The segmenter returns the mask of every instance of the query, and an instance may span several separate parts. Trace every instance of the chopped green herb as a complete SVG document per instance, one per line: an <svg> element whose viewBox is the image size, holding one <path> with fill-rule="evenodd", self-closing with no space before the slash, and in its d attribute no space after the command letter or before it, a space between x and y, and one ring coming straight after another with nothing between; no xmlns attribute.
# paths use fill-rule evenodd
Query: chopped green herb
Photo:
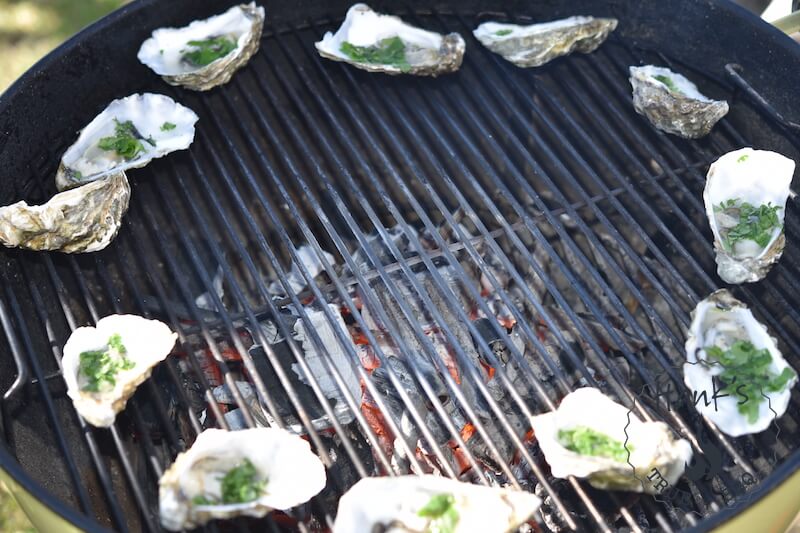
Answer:
<svg viewBox="0 0 800 533"><path fill-rule="evenodd" d="M729 199L714 207L715 212L723 212L739 221L736 226L729 228L720 228L720 234L729 251L736 242L747 240L755 241L763 249L771 240L774 229L782 226L777 214L781 206L772 206L770 202L756 207L747 202L741 202L737 199Z"/></svg>
<svg viewBox="0 0 800 533"><path fill-rule="evenodd" d="M237 48L237 42L225 36L210 37L204 40L198 40L188 41L187 45L196 49L185 51L182 58L189 63L195 66L205 66L227 55Z"/></svg>
<svg viewBox="0 0 800 533"><path fill-rule="evenodd" d="M169 122L164 122L161 127L160 126L161 131L170 131L176 128L176 124Z"/></svg>
<svg viewBox="0 0 800 533"><path fill-rule="evenodd" d="M165 50L161 49L159 50L159 54L163 55L164 51Z"/></svg>
<svg viewBox="0 0 800 533"><path fill-rule="evenodd" d="M245 458L241 464L231 469L223 476L217 479L221 482L221 498L217 498L207 495L198 495L192 498L193 505L213 505L243 503L252 501L263 495L267 480L259 480L257 470L250 460Z"/></svg>
<svg viewBox="0 0 800 533"><path fill-rule="evenodd" d="M779 392L783 390L788 382L796 376L795 372L789 368L785 368L780 374L776 374L769 369L772 362L772 357L768 349L756 349L752 342L739 340L733 343L730 349L723 350L717 346L708 346L705 350L708 360L720 363L724 369L719 378L724 384L722 392L735 395L744 399L737 402L739 412L747 417L748 421L753 424L758 418L759 408L767 392Z"/></svg>
<svg viewBox="0 0 800 533"><path fill-rule="evenodd" d="M368 46L357 46L345 41L341 45L340 50L351 59L357 62L373 64L382 64L399 67L401 71L406 72L410 69L410 65L407 60L405 55L406 49L406 44L397 36L380 40L376 45Z"/></svg>
<svg viewBox="0 0 800 533"><path fill-rule="evenodd" d="M214 502L207 498L207 497L200 495L199 495L192 498L192 503L195 505L214 505Z"/></svg>
<svg viewBox="0 0 800 533"><path fill-rule="evenodd" d="M667 76L661 75L655 75L654 78L658 81L667 86L667 88L671 91L679 94L683 94L681 90L677 87L672 79Z"/></svg>
<svg viewBox="0 0 800 533"><path fill-rule="evenodd" d="M82 173L79 171L74 171L73 170L72 175L75 180L81 180L83 177Z"/></svg>
<svg viewBox="0 0 800 533"><path fill-rule="evenodd" d="M127 351L119 334L114 334L108 339L106 350L97 350L85 351L80 354L79 371L86 379L87 383L81 387L82 391L99 392L103 389L112 388L116 385L116 376L120 370L129 370L136 364L125 356Z"/></svg>
<svg viewBox="0 0 800 533"><path fill-rule="evenodd" d="M606 457L622 462L627 460L628 454L628 450L633 450L630 446L626 449L623 443L582 425L572 429L559 431L558 438L562 445L567 449L582 455Z"/></svg>
<svg viewBox="0 0 800 533"><path fill-rule="evenodd" d="M510 34L514 31L510 29L503 29L495 32L495 35L498 36L505 36Z"/></svg>
<svg viewBox="0 0 800 533"><path fill-rule="evenodd" d="M115 135L101 138L98 143L98 147L103 150L110 151L114 151L126 160L132 159L145 150L142 140L153 146L157 145L151 137L144 139L130 120L123 122L119 122L115 117Z"/></svg>
<svg viewBox="0 0 800 533"><path fill-rule="evenodd" d="M737 162L743 162L747 160L749 156L748 154L745 154L741 156L737 159Z"/></svg>
<svg viewBox="0 0 800 533"><path fill-rule="evenodd" d="M432 533L450 533L454 532L459 520L459 515L455 507L455 497L451 494L442 493L433 496L425 506L418 511L418 516L432 519L425 531Z"/></svg>

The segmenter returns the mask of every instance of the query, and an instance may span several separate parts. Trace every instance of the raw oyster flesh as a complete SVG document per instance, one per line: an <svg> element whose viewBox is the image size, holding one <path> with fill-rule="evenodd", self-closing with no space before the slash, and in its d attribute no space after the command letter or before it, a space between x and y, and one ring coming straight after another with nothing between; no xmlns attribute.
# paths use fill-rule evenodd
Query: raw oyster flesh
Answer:
<svg viewBox="0 0 800 533"><path fill-rule="evenodd" d="M150 38L143 43L138 53L138 59L171 85L180 85L194 90L203 91L227 83L238 69L244 66L258 50L265 16L264 8L251 3L232 7L224 13L202 20L195 21L183 28L163 28L155 30Z"/></svg>
<svg viewBox="0 0 800 533"><path fill-rule="evenodd" d="M0 208L0 242L7 247L17 247L42 251L46 250L73 253L93 252L104 249L115 238L121 225L121 221L128 208L130 193L130 187L124 172L107 175L101 179L74 189L56 194L46 204L31 207L24 201Z"/></svg>
<svg viewBox="0 0 800 533"><path fill-rule="evenodd" d="M333 533L358 533L366 531L400 532L444 531L455 533L477 532L486 533L501 533L513 530L529 519L541 504L541 500L531 493L499 488L479 486L433 475L364 478L354 485L341 497L333 529Z"/></svg>
<svg viewBox="0 0 800 533"><path fill-rule="evenodd" d="M188 451L181 453L159 481L159 508L161 524L167 529L174 531L196 527L214 519L231 518L237 516L263 517L273 509L285 510L307 502L327 485L324 465L311 450L307 441L284 430L275 428L257 428L232 431L209 429L202 432ZM239 479L238 488L234 482L235 478Z"/></svg>
<svg viewBox="0 0 800 533"><path fill-rule="evenodd" d="M713 234L718 274L726 283L756 282L764 277L781 256L785 245L784 226L785 210L795 166L794 161L774 152L745 148L724 154L710 166L703 195L706 212Z"/></svg>
<svg viewBox="0 0 800 533"><path fill-rule="evenodd" d="M630 81L633 91L633 105L638 114L643 115L657 128L668 133L690 139L700 138L708 134L714 126L729 110L728 102L711 99L700 93L695 84L682 75L667 68L649 65L639 67L630 66Z"/></svg>
<svg viewBox="0 0 800 533"><path fill-rule="evenodd" d="M114 101L82 130L76 142L64 153L56 177L56 185L59 190L64 190L131 168L143 167L153 159L161 157L174 151L186 149L193 142L196 122L199 118L193 111L160 94L145 93L133 95Z"/></svg>
<svg viewBox="0 0 800 533"><path fill-rule="evenodd" d="M117 413L121 411L138 386L149 377L154 366L165 359L174 346L177 336L164 323L134 315L110 315L99 320L95 326L80 327L74 330L64 347L62 362L63 375L67 386L67 392L79 414L89 423L98 427L107 427L113 424Z"/></svg>
<svg viewBox="0 0 800 533"><path fill-rule="evenodd" d="M463 38L457 32L444 35L410 26L398 17L376 13L366 4L355 4L348 10L345 21L336 33L327 32L315 45L321 56L338 61L344 61L364 70L392 74L402 73L433 76L458 70L462 62L465 46Z"/></svg>
<svg viewBox="0 0 800 533"><path fill-rule="evenodd" d="M643 422L627 408L613 401L597 389L585 387L566 395L556 411L532 417L531 423L542 451L554 477L564 478L571 476L586 478L592 486L602 489L624 490L654 494L660 489L648 479L654 467L671 486L679 479L692 455L691 445L685 439L675 439L667 425L661 422Z"/></svg>
<svg viewBox="0 0 800 533"><path fill-rule="evenodd" d="M540 66L554 59L574 52L589 53L597 49L617 26L617 19L609 18L596 18L589 16L576 16L565 19L525 26L495 22L487 22L480 25L472 33L484 46L520 67L533 67Z"/></svg>
<svg viewBox="0 0 800 533"><path fill-rule="evenodd" d="M695 308L685 347L687 360L683 367L685 383L694 396L696 409L708 418L723 432L734 437L763 431L775 420L786 412L792 389L797 382L797 374L784 359L774 338L770 336L765 326L756 320L745 304L733 297L729 291L722 289L713 293Z"/></svg>

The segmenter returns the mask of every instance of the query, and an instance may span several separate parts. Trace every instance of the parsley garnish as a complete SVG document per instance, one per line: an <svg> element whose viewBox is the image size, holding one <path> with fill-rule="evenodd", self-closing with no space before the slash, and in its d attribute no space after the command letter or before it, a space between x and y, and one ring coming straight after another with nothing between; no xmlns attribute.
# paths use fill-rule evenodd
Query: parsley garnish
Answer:
<svg viewBox="0 0 800 533"><path fill-rule="evenodd" d="M161 131L170 131L176 128L176 124L169 122L164 122L161 127L160 126Z"/></svg>
<svg viewBox="0 0 800 533"><path fill-rule="evenodd" d="M720 363L724 369L719 378L725 385L721 391L745 399L738 403L738 409L741 414L745 415L751 424L758 419L759 406L765 399L763 395L767 392L778 392L784 389L787 383L797 375L791 368L785 368L780 374L776 374L769 369L772 362L772 357L768 349L756 349L751 342L740 340L733 343L730 349L724 350L716 346L708 346L705 350L708 360Z"/></svg>
<svg viewBox="0 0 800 533"><path fill-rule="evenodd" d="M107 349L87 351L80 354L79 373L86 377L87 383L81 387L81 390L92 392L100 392L101 389L113 388L116 384L116 375L121 370L129 370L136 364L125 356L127 351L119 334L113 334L107 342Z"/></svg>
<svg viewBox="0 0 800 533"><path fill-rule="evenodd" d="M204 40L198 40L188 41L187 45L195 48L194 50L184 51L182 58L189 63L195 66L205 66L227 55L237 48L237 42L225 36L210 37Z"/></svg>
<svg viewBox="0 0 800 533"><path fill-rule="evenodd" d="M743 162L747 160L749 156L748 154L745 154L741 156L737 159L737 162Z"/></svg>
<svg viewBox="0 0 800 533"><path fill-rule="evenodd" d="M101 138L98 143L99 148L106 151L114 151L126 160L132 159L145 150L141 141L143 140L153 146L157 145L151 137L145 139L137 130L131 121L120 122L114 117L115 129L115 135Z"/></svg>
<svg viewBox="0 0 800 533"><path fill-rule="evenodd" d="M510 34L514 31L510 29L503 29L495 32L495 35L498 36L505 36Z"/></svg>
<svg viewBox="0 0 800 533"><path fill-rule="evenodd" d="M682 91L677 87L672 79L667 76L661 75L655 75L654 78L658 81L667 86L670 91L675 93L682 94Z"/></svg>
<svg viewBox="0 0 800 533"><path fill-rule="evenodd" d="M610 458L621 462L627 460L628 455L628 451L622 443L590 428L584 426L580 426L575 428L567 430L559 430L558 438L562 445L567 449L582 455L597 456ZM629 446L628 450L633 450Z"/></svg>
<svg viewBox="0 0 800 533"><path fill-rule="evenodd" d="M729 229L721 228L720 232L727 247L731 250L735 243L744 240L750 240L754 241L763 248L767 246L772 237L773 230L782 226L777 214L781 207L773 206L769 203L755 207L747 202L741 202L737 199L730 199L721 203L713 209L718 212L723 212L738 219L737 225Z"/></svg>
<svg viewBox="0 0 800 533"><path fill-rule="evenodd" d="M425 506L418 511L418 516L432 519L431 520L428 527L425 531L432 533L450 533L454 532L459 520L459 515L455 507L455 499L453 495L444 493L434 495Z"/></svg>
<svg viewBox="0 0 800 533"><path fill-rule="evenodd" d="M411 69L405 55L406 44L397 36L380 40L376 45L368 46L357 46L345 41L341 45L340 50L351 59L357 62L373 64L381 64L399 67L401 71L406 72Z"/></svg>
<svg viewBox="0 0 800 533"><path fill-rule="evenodd" d="M216 498L205 495L199 495L192 498L193 505L211 505L245 503L255 500L263 494L266 484L266 480L259 480L257 470L249 459L245 459L241 464L233 468L220 478L221 485L221 498Z"/></svg>

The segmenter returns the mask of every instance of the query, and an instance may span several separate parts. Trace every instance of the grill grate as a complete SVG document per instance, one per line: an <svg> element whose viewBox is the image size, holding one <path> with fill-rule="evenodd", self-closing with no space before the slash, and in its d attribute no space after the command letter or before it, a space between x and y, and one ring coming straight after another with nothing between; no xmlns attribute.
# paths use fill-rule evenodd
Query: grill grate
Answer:
<svg viewBox="0 0 800 533"><path fill-rule="evenodd" d="M781 435L766 433L733 440L691 420L693 411L648 401L641 391L663 377L680 392L684 332L694 303L719 286L700 195L707 165L723 153L748 143L726 118L707 139L692 143L659 134L632 111L627 78L628 64L672 62L614 36L594 54L571 56L543 69L517 70L470 40L461 72L436 80L378 77L317 58L312 45L338 19L266 31L260 53L222 90L200 95L162 86L146 88L167 93L197 111L202 120L191 153L174 156L135 173L132 207L114 246L85 258L3 251L8 270L0 302L4 346L23 372L4 397L2 422L6 443L32 477L76 510L115 530L157 530L157 478L203 427L237 423L225 405L216 402L212 384L224 383L246 426L265 420L279 427L300 426L329 470L330 486L307 506L265 521L270 529L322 527L331 520L337 497L359 477L440 468L444 474L484 484L506 483L545 496L545 525L555 529L681 529L743 498L750 489L743 476L762 481L789 453L797 432L797 396L777 425ZM719 448L724 466L710 480L682 481L692 512L652 498L600 492L574 480L553 480L524 422L531 414L554 408L562 396L582 383L603 388L646 419L664 418L698 449ZM64 342L73 328L124 311L166 319L179 335L179 355L170 357L141 388L110 431L91 429L73 413L57 368ZM798 351L797 252L793 246L765 282L736 289L792 355ZM427 27L470 35L477 17L408 13L406 19ZM342 406L327 399L318 368L330 374L353 421L341 422ZM283 317L293 308L309 337L299 342ZM235 384L245 374L265 406L261 409ZM303 244L325 272L315 277L299 255ZM496 317L501 307L516 324L512 332L496 320L478 321L475 316ZM380 374L359 363L367 352L380 362ZM213 308L230 310L216 314L195 304L203 291ZM307 344L323 355L317 368L304 355ZM707 79L708 86L732 99L727 83ZM798 218L789 210L785 221L790 236L798 231ZM308 287L295 295L291 285L298 275ZM287 297L275 299L268 282L275 281ZM309 301L336 303L311 313ZM365 387L356 394L347 384L354 377ZM391 362L395 353L406 354L403 367ZM293 378L295 362L309 387ZM273 334L261 327L268 318L276 325ZM327 339L315 318L331 326ZM325 415L331 426L323 429L315 419ZM214 288L220 278L226 286L223 297ZM349 331L336 326L346 317ZM353 345L353 330L364 337ZM279 334L286 343L269 344Z"/></svg>

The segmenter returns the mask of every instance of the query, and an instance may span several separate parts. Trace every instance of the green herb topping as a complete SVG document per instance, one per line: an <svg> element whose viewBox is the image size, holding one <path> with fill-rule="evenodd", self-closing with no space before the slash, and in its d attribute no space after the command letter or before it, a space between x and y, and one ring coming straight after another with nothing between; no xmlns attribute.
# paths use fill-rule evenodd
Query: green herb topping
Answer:
<svg viewBox="0 0 800 533"><path fill-rule="evenodd" d="M748 154L744 154L737 159L737 162L741 163L747 160L749 156Z"/></svg>
<svg viewBox="0 0 800 533"><path fill-rule="evenodd" d="M407 60L405 55L406 49L406 44L397 36L380 40L376 45L368 46L357 46L345 41L340 45L340 50L351 59L357 62L363 63L388 65L398 67L401 71L406 72L410 69L410 65Z"/></svg>
<svg viewBox="0 0 800 533"><path fill-rule="evenodd" d="M514 31L510 29L503 29L495 32L495 35L498 36L505 36L510 34Z"/></svg>
<svg viewBox="0 0 800 533"><path fill-rule="evenodd" d="M431 533L450 533L454 532L459 520L459 515L455 507L455 499L452 494L442 493L433 496L425 506L418 511L418 516L431 519L428 526L425 531Z"/></svg>
<svg viewBox="0 0 800 533"><path fill-rule="evenodd" d="M721 390L726 393L739 396L738 409L741 414L745 415L751 424L758 419L759 406L765 399L764 395L768 392L778 392L783 390L788 382L797 375L791 368L785 368L780 374L776 374L769 369L772 362L772 357L768 349L756 349L751 342L739 340L733 343L730 349L724 350L716 346L710 346L705 348L706 355L708 360L720 363L724 369L719 378L725 385Z"/></svg>
<svg viewBox="0 0 800 533"><path fill-rule="evenodd" d="M170 131L175 129L176 128L176 124L169 122L165 122L160 126L161 131Z"/></svg>
<svg viewBox="0 0 800 533"><path fill-rule="evenodd" d="M683 94L681 90L677 87L672 79L667 76L661 75L655 75L654 78L658 81L667 86L667 88L671 91L679 94Z"/></svg>
<svg viewBox="0 0 800 533"><path fill-rule="evenodd" d="M189 50L181 50L183 59L192 65L200 67L205 66L227 55L237 48L237 42L225 36L210 37L204 40L198 40L188 41L187 45L195 49Z"/></svg>
<svg viewBox="0 0 800 533"><path fill-rule="evenodd" d="M762 248L767 246L772 237L774 229L782 226L777 214L781 207L773 206L769 203L755 207L750 203L742 202L738 199L729 199L713 209L718 212L722 212L738 220L736 226L729 228L720 228L720 233L726 246L730 250L736 242L747 240L755 241Z"/></svg>
<svg viewBox="0 0 800 533"><path fill-rule="evenodd" d="M592 429L584 426L580 426L575 428L567 430L559 430L558 439L565 448L582 455L597 456L610 458L622 462L627 460L629 450L633 448L629 446L627 451L622 443Z"/></svg>
<svg viewBox="0 0 800 533"><path fill-rule="evenodd" d="M196 505L213 505L243 503L252 501L260 497L264 492L266 481L258 479L258 473L255 467L249 459L245 459L241 464L233 468L220 478L221 486L221 498L215 498L204 495L195 496L191 501Z"/></svg>
<svg viewBox="0 0 800 533"><path fill-rule="evenodd" d="M92 392L111 389L116 385L116 376L120 370L128 370L134 367L135 363L126 357L127 350L123 344L119 334L114 334L109 339L105 350L86 351L80 354L79 373L85 377L87 382L82 386L81 390Z"/></svg>
<svg viewBox="0 0 800 533"><path fill-rule="evenodd" d="M156 144L152 137L146 139L140 134L131 121L119 122L115 117L115 135L101 138L98 143L99 148L106 151L114 151L126 160L130 160L134 158L139 154L145 151L142 140L154 147Z"/></svg>

